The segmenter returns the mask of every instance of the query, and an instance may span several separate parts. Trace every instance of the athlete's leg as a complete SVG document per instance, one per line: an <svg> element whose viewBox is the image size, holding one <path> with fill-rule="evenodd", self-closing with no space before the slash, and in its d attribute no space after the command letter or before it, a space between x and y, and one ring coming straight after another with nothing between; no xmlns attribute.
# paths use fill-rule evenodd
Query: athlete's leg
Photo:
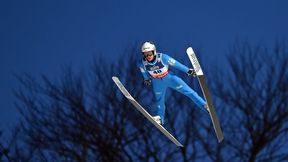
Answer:
<svg viewBox="0 0 288 162"><path fill-rule="evenodd" d="M170 87L174 89L188 97L202 110L204 110L206 113L206 108L205 110L204 106L206 103L202 97L197 94L197 92L196 92L185 83L182 79L175 75L171 75L171 77L169 83L170 83L169 86Z"/></svg>
<svg viewBox="0 0 288 162"><path fill-rule="evenodd" d="M167 86L161 79L152 79L153 90L157 106L157 116L158 114L161 118L162 125L163 123L164 125L165 113L165 97Z"/></svg>

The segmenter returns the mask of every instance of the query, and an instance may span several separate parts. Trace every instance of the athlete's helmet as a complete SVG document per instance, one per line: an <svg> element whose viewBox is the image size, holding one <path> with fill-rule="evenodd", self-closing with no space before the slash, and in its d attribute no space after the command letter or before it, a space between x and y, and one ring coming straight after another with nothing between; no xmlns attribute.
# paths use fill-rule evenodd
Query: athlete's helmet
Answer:
<svg viewBox="0 0 288 162"><path fill-rule="evenodd" d="M143 43L141 50L143 54L145 52L153 51L154 55L156 55L156 46L151 42L147 42Z"/></svg>

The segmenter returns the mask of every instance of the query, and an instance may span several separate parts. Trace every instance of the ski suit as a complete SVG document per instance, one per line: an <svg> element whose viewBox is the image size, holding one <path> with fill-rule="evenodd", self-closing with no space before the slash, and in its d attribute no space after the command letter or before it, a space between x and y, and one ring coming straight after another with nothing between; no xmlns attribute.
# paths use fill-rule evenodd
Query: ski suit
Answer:
<svg viewBox="0 0 288 162"><path fill-rule="evenodd" d="M205 101L191 88L180 78L173 73L170 69L176 69L186 73L188 72L189 68L179 62L171 57L165 54L161 53L157 53L153 61L149 63L144 57L138 65L143 76L144 80L152 80L152 86L157 105L157 113L161 118L162 125L164 124L165 114L165 94L168 87L178 91L188 97L201 109L205 111L204 104L205 106Z"/></svg>

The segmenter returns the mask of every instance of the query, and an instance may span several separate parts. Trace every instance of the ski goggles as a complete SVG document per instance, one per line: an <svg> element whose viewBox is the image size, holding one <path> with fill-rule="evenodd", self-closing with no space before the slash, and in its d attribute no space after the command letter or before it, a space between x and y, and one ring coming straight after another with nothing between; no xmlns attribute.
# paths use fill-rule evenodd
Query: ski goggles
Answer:
<svg viewBox="0 0 288 162"><path fill-rule="evenodd" d="M151 53L145 53L147 54L143 53L143 54L145 58L150 57L148 56L153 56L154 55L153 52Z"/></svg>

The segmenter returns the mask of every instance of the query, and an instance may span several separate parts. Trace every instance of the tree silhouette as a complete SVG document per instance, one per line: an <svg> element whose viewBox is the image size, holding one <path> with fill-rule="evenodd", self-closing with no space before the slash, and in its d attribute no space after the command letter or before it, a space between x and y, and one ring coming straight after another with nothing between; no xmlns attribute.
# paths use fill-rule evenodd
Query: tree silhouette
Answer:
<svg viewBox="0 0 288 162"><path fill-rule="evenodd" d="M228 160L239 161L286 161L288 157L288 151L282 148L287 147L288 111L288 99L287 101L288 89L287 85L288 77L287 71L288 59L287 50L285 47L285 43L277 42L273 50L269 51L269 49L259 45L254 47L247 42L237 42L231 49L228 56L228 65L229 69L225 69L227 73L217 73L219 76L213 76L213 91L223 104L218 106L226 109L225 117L221 115L221 119L227 118L228 124L224 121L224 125L226 140L226 144L230 149L229 154L227 154Z"/></svg>
<svg viewBox="0 0 288 162"><path fill-rule="evenodd" d="M124 55L114 62L107 62L103 57L97 56L88 71L76 73L70 66L63 69L63 76L55 80L51 79L44 75L39 78L34 78L27 74L16 76L22 86L14 92L17 97L16 105L21 114L21 122L16 126L9 141L0 143L0 160L15 161L149 161L264 161L284 161L288 159L287 152L287 121L288 117L287 102L287 50L283 44L277 43L273 51L261 47L239 42L234 45L227 57L227 64L217 68L203 58L200 52L196 50L213 96L214 102L224 133L225 138L223 142L218 144L209 116L196 108L195 104L186 97L176 92L167 91L167 119L164 126L186 147L182 148L177 147L172 143L135 109L131 103L122 95L110 78L114 75L119 77L129 91L149 112L153 113L153 97L150 89L142 85L142 77L136 66L139 57L138 52L139 44L135 44L132 48L125 49ZM180 76L199 93L201 93L197 80L189 78L183 74L175 72ZM174 57L186 65L190 65L189 60L183 57Z"/></svg>
<svg viewBox="0 0 288 162"><path fill-rule="evenodd" d="M59 83L53 82L46 77L42 75L42 84L27 75L23 77L18 77L25 89L19 91L15 94L21 102L17 104L18 108L21 112L23 119L21 126L24 132L24 142L33 150L37 150L34 154L34 158L43 157L43 159L61 160L89 161L93 160L100 161L133 161L132 156L126 151L134 151L132 150L127 150L126 145L134 141L140 133L138 130L133 130L132 122L127 122L129 117L125 113L124 108L129 106L127 101L123 101L123 97L119 95L114 97L115 90L111 81L111 74L118 69L109 66L101 59L94 61L94 67L92 67L92 75L91 80L86 79L83 73L76 75L69 68L65 70L63 77Z"/></svg>

